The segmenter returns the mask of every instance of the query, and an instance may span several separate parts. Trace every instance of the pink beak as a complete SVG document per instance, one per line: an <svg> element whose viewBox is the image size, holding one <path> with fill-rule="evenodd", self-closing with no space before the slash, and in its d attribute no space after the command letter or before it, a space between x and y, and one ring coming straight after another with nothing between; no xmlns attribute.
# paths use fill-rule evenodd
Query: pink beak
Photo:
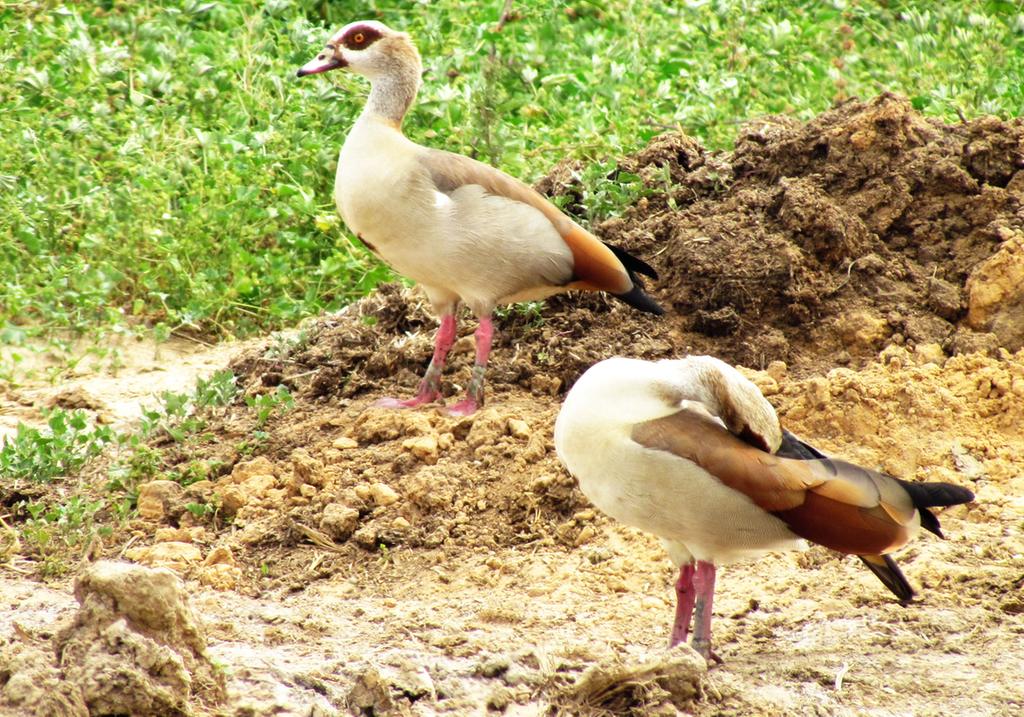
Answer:
<svg viewBox="0 0 1024 717"><path fill-rule="evenodd" d="M339 59L325 52L319 55L315 58L301 67L297 72L298 77L326 72L335 69L344 67L348 64L343 59Z"/></svg>

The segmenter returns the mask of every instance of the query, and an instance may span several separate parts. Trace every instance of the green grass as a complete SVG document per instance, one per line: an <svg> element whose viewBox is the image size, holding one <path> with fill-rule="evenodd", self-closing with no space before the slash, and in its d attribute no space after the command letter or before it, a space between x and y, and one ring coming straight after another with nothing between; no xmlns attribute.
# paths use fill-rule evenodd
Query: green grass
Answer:
<svg viewBox="0 0 1024 717"><path fill-rule="evenodd" d="M340 73L297 80L293 71L316 52L332 28L353 19L373 17L413 33L425 58L425 88L405 127L414 140L478 156L532 182L566 156L588 161L584 222L619 212L632 194L607 178L617 156L636 149L665 127L680 127L714 147L726 147L742 121L768 112L807 118L841 97L891 90L909 95L921 111L949 119L983 114L1016 115L1024 105L1024 11L1021 2L978 0L956 3L750 0L514 2L515 18L496 32L500 1L350 2L268 0L131 2L110 0L94 3L0 2L0 284L0 338L19 341L33 333L128 326L229 336L269 330L353 300L390 273L350 241L334 214L330 190L338 148L367 91L362 80Z"/></svg>

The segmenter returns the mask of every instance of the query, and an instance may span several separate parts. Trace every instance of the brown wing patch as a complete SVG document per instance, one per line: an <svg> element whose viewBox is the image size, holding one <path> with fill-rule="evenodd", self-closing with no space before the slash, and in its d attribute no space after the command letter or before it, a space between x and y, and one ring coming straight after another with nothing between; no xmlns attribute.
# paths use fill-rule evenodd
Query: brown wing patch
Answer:
<svg viewBox="0 0 1024 717"><path fill-rule="evenodd" d="M780 517L796 535L838 551L860 555L885 553L906 543L916 528L916 512L906 492L892 478L840 461L782 459L742 441L719 424L693 411L685 410L673 415L635 425L632 439L645 447L666 451L699 465L727 486L745 495L761 508Z"/></svg>
<svg viewBox="0 0 1024 717"><path fill-rule="evenodd" d="M598 239L578 225L532 188L488 165L464 156L437 150L428 150L421 158L436 188L441 192L450 193L467 184L477 184L490 194L505 197L534 207L548 219L563 238L573 255L575 280L566 288L608 291L614 293L627 293L633 285L624 266L611 250Z"/></svg>
<svg viewBox="0 0 1024 717"><path fill-rule="evenodd" d="M692 411L684 410L670 416L637 424L632 431L632 440L649 448L667 451L699 465L731 488L746 495L757 505L768 512L796 507L803 502L807 487L804 478L808 473L799 471L799 461L787 461L760 450L743 442L719 424Z"/></svg>
<svg viewBox="0 0 1024 717"><path fill-rule="evenodd" d="M836 500L812 490L807 492L805 502L794 508L773 512L796 534L813 542L844 553L862 555L872 555L886 553L905 544L910 536L907 526L894 521L882 507L865 508Z"/></svg>

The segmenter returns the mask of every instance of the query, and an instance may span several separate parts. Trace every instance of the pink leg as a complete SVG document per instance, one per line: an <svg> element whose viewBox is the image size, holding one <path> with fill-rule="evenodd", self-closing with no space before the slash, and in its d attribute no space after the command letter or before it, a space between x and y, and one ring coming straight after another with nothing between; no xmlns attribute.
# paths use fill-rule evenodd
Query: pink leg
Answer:
<svg viewBox="0 0 1024 717"><path fill-rule="evenodd" d="M670 647L686 642L688 637L689 627L694 606L695 596L693 580L694 576L694 564L688 564L680 567L678 579L675 586L677 601L675 619L670 638Z"/></svg>
<svg viewBox="0 0 1024 717"><path fill-rule="evenodd" d="M476 411L483 403L483 397L484 377L493 339L493 323L490 317L480 319L479 325L475 333L476 355L470 383L467 390L466 398L452 406L448 411L454 415L469 415Z"/></svg>
<svg viewBox="0 0 1024 717"><path fill-rule="evenodd" d="M455 340L456 326L456 321L453 314L446 314L441 317L441 322L435 337L435 346L432 359L423 378L420 383L415 397L405 400L386 398L380 400L374 405L390 408L408 408L436 401L440 396L440 382L447 356Z"/></svg>
<svg viewBox="0 0 1024 717"><path fill-rule="evenodd" d="M693 648L707 660L722 661L711 649L711 626L713 599L715 584L716 569L713 563L698 560L694 576L694 586L696 591Z"/></svg>

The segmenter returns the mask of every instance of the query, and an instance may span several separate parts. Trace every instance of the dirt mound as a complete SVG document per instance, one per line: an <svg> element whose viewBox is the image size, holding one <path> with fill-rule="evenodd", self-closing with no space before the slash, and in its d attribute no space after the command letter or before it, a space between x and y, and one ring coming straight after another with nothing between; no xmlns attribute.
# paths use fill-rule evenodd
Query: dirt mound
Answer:
<svg viewBox="0 0 1024 717"><path fill-rule="evenodd" d="M681 330L713 338L713 352L727 359L759 368L776 359L815 370L869 358L887 343L940 344L947 355L1002 345L1013 351L1024 345L1024 172L1024 122L988 118L952 126L919 116L903 98L885 94L869 102L850 100L804 124L785 117L770 117L747 124L730 154L710 154L682 135L665 135L622 165L643 177L650 193L622 216L598 227L604 239L627 246L653 262L663 275L655 288L657 296L676 310ZM696 336L690 343L708 345Z"/></svg>
<svg viewBox="0 0 1024 717"><path fill-rule="evenodd" d="M55 635L51 654L34 645L19 642L5 650L0 672L3 677L3 699L7 706L28 713L54 715L123 714L142 715L191 715L195 704L210 705L224 700L224 679L205 655L206 640L191 611L180 579L171 571L150 569L125 563L101 562L94 564L76 580L75 595L81 606L71 621Z"/></svg>

